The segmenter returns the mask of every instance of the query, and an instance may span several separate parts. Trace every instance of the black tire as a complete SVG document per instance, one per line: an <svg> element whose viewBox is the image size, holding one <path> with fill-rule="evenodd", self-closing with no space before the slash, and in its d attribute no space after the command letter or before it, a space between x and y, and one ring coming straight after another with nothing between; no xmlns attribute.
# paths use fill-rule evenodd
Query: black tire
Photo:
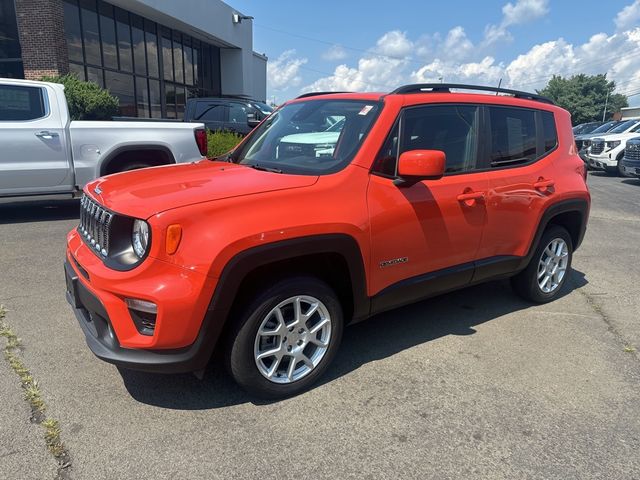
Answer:
<svg viewBox="0 0 640 480"><path fill-rule="evenodd" d="M516 292L525 299L537 303L546 303L555 299L561 291L571 271L572 258L573 254L573 245L571 237L566 229L557 225L551 225L544 232L528 265L524 270L511 279L512 286ZM538 266L544 251L551 242L560 237L566 244L568 248L568 264L564 275L557 288L548 293L544 292L540 287L538 283Z"/></svg>
<svg viewBox="0 0 640 480"><path fill-rule="evenodd" d="M611 167L607 166L606 168L605 166L605 173L609 176L617 176L619 175L619 171L618 167Z"/></svg>
<svg viewBox="0 0 640 480"><path fill-rule="evenodd" d="M142 162L132 162L124 164L120 169L118 169L116 173L125 172L139 169L151 167L152 165Z"/></svg>
<svg viewBox="0 0 640 480"><path fill-rule="evenodd" d="M335 357L341 341L344 323L342 307L335 292L325 283L313 277L292 277L279 282L258 293L239 317L227 339L226 358L227 369L236 382L249 393L258 397L269 399L278 399L293 396L307 389L318 380ZM317 365L305 376L295 381L286 384L272 382L260 373L254 355L254 347L258 330L263 320L272 309L285 300L300 295L311 296L321 301L327 309L331 319L331 334L326 352Z"/></svg>

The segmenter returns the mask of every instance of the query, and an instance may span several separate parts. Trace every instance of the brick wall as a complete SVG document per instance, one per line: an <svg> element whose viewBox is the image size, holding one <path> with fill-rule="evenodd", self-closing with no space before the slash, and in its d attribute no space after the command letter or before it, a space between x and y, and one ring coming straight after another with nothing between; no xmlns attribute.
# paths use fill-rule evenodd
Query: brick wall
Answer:
<svg viewBox="0 0 640 480"><path fill-rule="evenodd" d="M69 67L67 49L64 33L63 0L16 0L16 11L25 77L27 79L37 79L45 75L55 75L68 73Z"/></svg>

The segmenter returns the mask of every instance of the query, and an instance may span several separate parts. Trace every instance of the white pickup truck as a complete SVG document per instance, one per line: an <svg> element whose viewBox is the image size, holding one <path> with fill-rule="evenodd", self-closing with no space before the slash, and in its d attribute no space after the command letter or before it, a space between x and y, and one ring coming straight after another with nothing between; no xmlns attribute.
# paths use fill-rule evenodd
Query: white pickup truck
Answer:
<svg viewBox="0 0 640 480"><path fill-rule="evenodd" d="M202 123L126 121L70 121L63 85L53 83L8 79L0 79L0 200L36 196L75 196L88 181L103 175L144 167L196 161L205 158L207 147L206 132Z"/></svg>

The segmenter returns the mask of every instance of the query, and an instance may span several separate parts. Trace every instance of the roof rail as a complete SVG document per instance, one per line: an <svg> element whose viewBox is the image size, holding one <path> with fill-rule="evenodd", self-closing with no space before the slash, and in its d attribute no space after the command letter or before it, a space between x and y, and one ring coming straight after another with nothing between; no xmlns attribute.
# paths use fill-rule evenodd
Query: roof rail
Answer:
<svg viewBox="0 0 640 480"><path fill-rule="evenodd" d="M413 84L402 86L394 90L389 94L403 94L426 93L450 93L452 89L458 89L482 91L486 91L498 93L503 93L511 95L517 98L532 100L550 104L555 104L552 100L546 97L537 94L521 91L496 87L460 84L438 83L427 83L423 84Z"/></svg>
<svg viewBox="0 0 640 480"><path fill-rule="evenodd" d="M311 92L300 95L295 99L299 99L311 97L322 95L333 94L346 93L350 93L352 92L342 91L327 91L323 92Z"/></svg>

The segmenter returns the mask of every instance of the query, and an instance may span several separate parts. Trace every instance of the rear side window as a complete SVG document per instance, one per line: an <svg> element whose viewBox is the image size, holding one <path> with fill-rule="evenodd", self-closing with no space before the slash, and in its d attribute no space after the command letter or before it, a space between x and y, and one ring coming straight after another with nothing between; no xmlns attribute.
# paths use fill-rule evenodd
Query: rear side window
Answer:
<svg viewBox="0 0 640 480"><path fill-rule="evenodd" d="M554 149L557 145L557 134L554 116L551 112L541 111L544 137L544 152L546 153Z"/></svg>
<svg viewBox="0 0 640 480"><path fill-rule="evenodd" d="M43 93L41 88L9 85L0 85L0 121L24 121L37 119L45 116L45 106Z"/></svg>
<svg viewBox="0 0 640 480"><path fill-rule="evenodd" d="M537 153L537 144L535 114L534 110L499 107L489 107L491 130L491 146L490 161L492 167L498 167L526 163L535 160Z"/></svg>
<svg viewBox="0 0 640 480"><path fill-rule="evenodd" d="M215 104L200 102L196 104L195 120L212 122L213 121L224 121L224 111L225 107L220 104Z"/></svg>

